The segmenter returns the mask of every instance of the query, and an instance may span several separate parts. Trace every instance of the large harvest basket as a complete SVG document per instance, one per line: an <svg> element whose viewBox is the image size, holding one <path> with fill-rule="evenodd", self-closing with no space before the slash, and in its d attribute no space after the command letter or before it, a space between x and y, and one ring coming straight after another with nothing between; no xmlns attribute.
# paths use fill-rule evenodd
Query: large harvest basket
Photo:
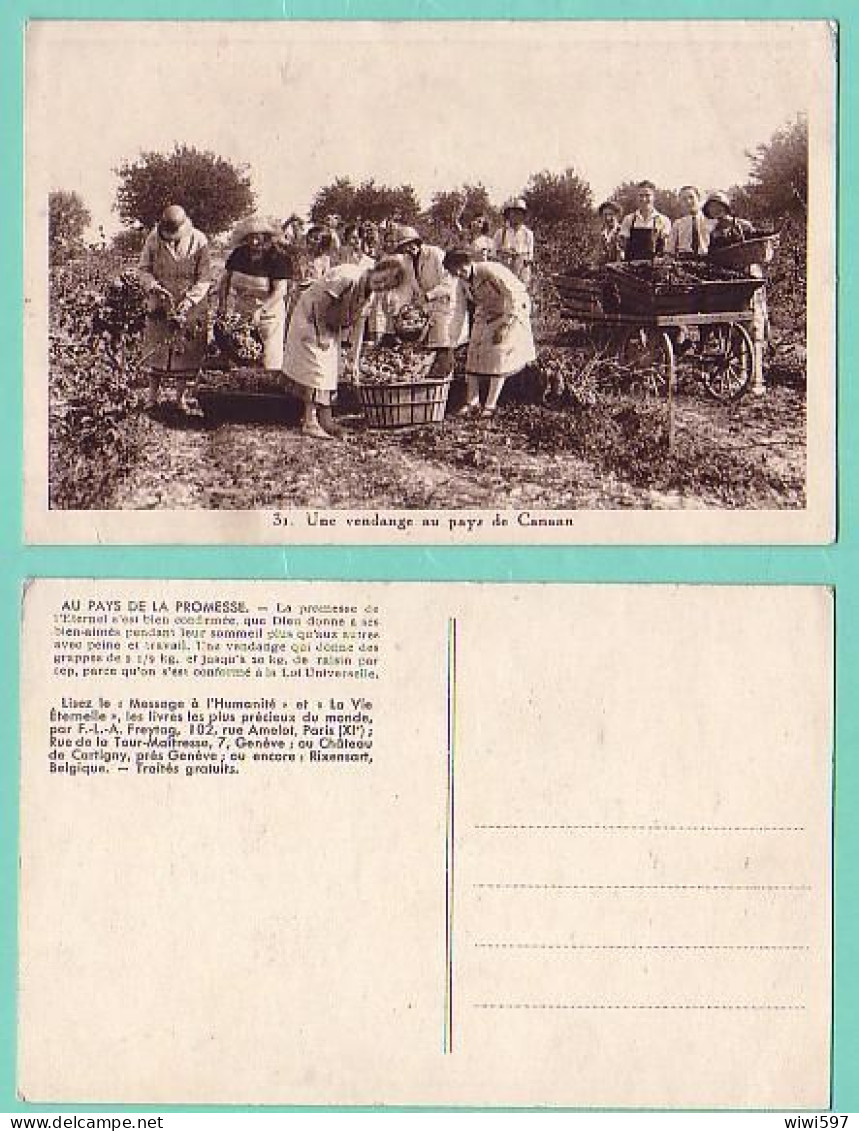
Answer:
<svg viewBox="0 0 859 1131"><path fill-rule="evenodd" d="M779 246L779 234L775 233L749 239L745 241L710 251L711 260L720 265L741 269L753 266L764 266L774 259Z"/></svg>
<svg viewBox="0 0 859 1131"><path fill-rule="evenodd" d="M395 382L384 384L360 384L354 387L365 418L371 427L384 428L394 428L443 422L451 381L451 377L441 379L410 382Z"/></svg>

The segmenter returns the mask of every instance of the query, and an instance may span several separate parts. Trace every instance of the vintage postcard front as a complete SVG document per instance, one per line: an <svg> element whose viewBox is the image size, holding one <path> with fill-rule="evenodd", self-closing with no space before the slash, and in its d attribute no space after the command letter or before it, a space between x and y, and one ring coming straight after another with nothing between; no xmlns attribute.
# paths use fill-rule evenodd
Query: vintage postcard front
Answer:
<svg viewBox="0 0 859 1131"><path fill-rule="evenodd" d="M26 38L26 536L30 542L478 544L829 542L834 536L836 27L824 21L313 21L155 22L34 20Z"/></svg>
<svg viewBox="0 0 859 1131"><path fill-rule="evenodd" d="M831 852L832 596L821 588L50 581L32 582L23 605L24 683L21 771L19 1093L33 1103L409 1104L777 1108L828 1107L831 1006Z"/></svg>

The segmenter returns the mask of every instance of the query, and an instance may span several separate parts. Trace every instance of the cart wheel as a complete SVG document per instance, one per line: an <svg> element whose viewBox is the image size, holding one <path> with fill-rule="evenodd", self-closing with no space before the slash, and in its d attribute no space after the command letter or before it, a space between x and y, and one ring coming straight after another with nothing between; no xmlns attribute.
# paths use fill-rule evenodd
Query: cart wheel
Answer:
<svg viewBox="0 0 859 1131"><path fill-rule="evenodd" d="M629 331L624 340L620 352L620 361L627 371L633 388L637 388L650 396L665 397L675 381L674 349L666 331L641 327Z"/></svg>
<svg viewBox="0 0 859 1131"><path fill-rule="evenodd" d="M740 398L750 387L753 375L754 348L750 335L740 323L726 323L713 326L709 333L703 333L696 359L702 382L710 395L719 401L732 401Z"/></svg>

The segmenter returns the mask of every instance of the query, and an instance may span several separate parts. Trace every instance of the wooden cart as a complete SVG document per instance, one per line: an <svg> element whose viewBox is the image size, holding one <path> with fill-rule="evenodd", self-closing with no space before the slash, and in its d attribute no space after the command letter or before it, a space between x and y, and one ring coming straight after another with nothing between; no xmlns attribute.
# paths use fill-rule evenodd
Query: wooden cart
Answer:
<svg viewBox="0 0 859 1131"><path fill-rule="evenodd" d="M743 396L755 380L755 351L752 336L753 312L749 309L712 313L657 314L627 313L592 315L583 320L584 330L579 341L584 367L607 367L625 371L632 383L653 394L671 396L677 385L678 367L682 367L686 376L697 378L710 395L719 401L731 401Z"/></svg>
<svg viewBox="0 0 859 1131"><path fill-rule="evenodd" d="M688 285L666 285L631 272L620 264L610 266L600 278L555 277L565 314L581 327L579 346L584 348L583 365L614 368L626 373L651 392L671 395L677 384L678 367L688 376L696 377L711 396L722 401L736 400L751 387L763 388L761 352L755 348L753 331L760 291L765 279L750 276L713 280L700 279Z"/></svg>

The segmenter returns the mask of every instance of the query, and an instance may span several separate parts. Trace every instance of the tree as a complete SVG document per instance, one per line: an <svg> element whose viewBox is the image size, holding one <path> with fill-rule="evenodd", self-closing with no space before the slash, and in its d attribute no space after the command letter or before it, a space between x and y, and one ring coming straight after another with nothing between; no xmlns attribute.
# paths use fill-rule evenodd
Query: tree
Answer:
<svg viewBox="0 0 859 1131"><path fill-rule="evenodd" d="M422 213L419 219L419 227L429 241L445 246L453 246L465 238L468 224L478 216L485 216L494 227L499 219L498 211L492 206L487 189L482 183L472 184L466 183L458 188L438 191L433 194L429 208Z"/></svg>
<svg viewBox="0 0 859 1131"><path fill-rule="evenodd" d="M745 187L747 204L754 217L772 219L791 218L805 222L808 197L808 121L806 115L798 115L795 119L776 131L768 142L763 143L747 155L750 161L750 181Z"/></svg>
<svg viewBox="0 0 859 1131"><path fill-rule="evenodd" d="M146 237L146 229L140 226L123 228L115 234L111 241L111 250L120 255L127 256L139 255Z"/></svg>
<svg viewBox="0 0 859 1131"><path fill-rule="evenodd" d="M76 191L57 190L49 192L48 205L49 257L50 263L61 263L84 251L83 234L91 220L91 215L80 195Z"/></svg>
<svg viewBox="0 0 859 1131"><path fill-rule="evenodd" d="M545 223L582 220L590 223L593 204L592 192L588 183L579 176L571 166L558 174L545 169L531 176L522 194L528 206L528 212L532 221Z"/></svg>
<svg viewBox="0 0 859 1131"><path fill-rule="evenodd" d="M126 162L115 170L120 180L117 196L116 208L122 220L129 225L141 225L148 231L156 222L167 204L182 205L197 227L210 236L226 230L237 220L253 212L255 200L247 167L234 164L210 151L202 151L192 146L176 144L171 153L145 152L134 162Z"/></svg>
<svg viewBox="0 0 859 1131"><path fill-rule="evenodd" d="M319 189L314 196L310 211L311 220L318 223L328 215L337 215L347 221L351 221L357 218L357 214L355 202L356 188L352 183L349 177L344 176L337 178L330 184Z"/></svg>
<svg viewBox="0 0 859 1131"><path fill-rule="evenodd" d="M497 211L492 207L487 189L482 183L472 184L466 183L458 188L434 193L427 214L436 224L447 225L458 219L461 223L466 224L478 216L497 217Z"/></svg>
<svg viewBox="0 0 859 1131"><path fill-rule="evenodd" d="M636 211L638 204L637 196L638 190L638 181L625 181L615 188L610 198L620 206L623 216ZM673 220L679 217L682 211L679 199L679 190L668 188L657 187L655 194L655 208Z"/></svg>
<svg viewBox="0 0 859 1131"><path fill-rule="evenodd" d="M363 219L377 221L391 218L406 222L413 222L420 213L420 203L413 187L407 184L395 187L378 184L371 178L355 186L346 175L337 178L330 184L319 189L314 197L310 212L311 219L318 223L328 215L335 214L348 223Z"/></svg>
<svg viewBox="0 0 859 1131"><path fill-rule="evenodd" d="M528 206L527 223L533 228L535 235L536 258L542 266L544 274L577 269L591 258L594 233L593 200L591 187L569 166L559 174L544 170L531 176L522 194Z"/></svg>

